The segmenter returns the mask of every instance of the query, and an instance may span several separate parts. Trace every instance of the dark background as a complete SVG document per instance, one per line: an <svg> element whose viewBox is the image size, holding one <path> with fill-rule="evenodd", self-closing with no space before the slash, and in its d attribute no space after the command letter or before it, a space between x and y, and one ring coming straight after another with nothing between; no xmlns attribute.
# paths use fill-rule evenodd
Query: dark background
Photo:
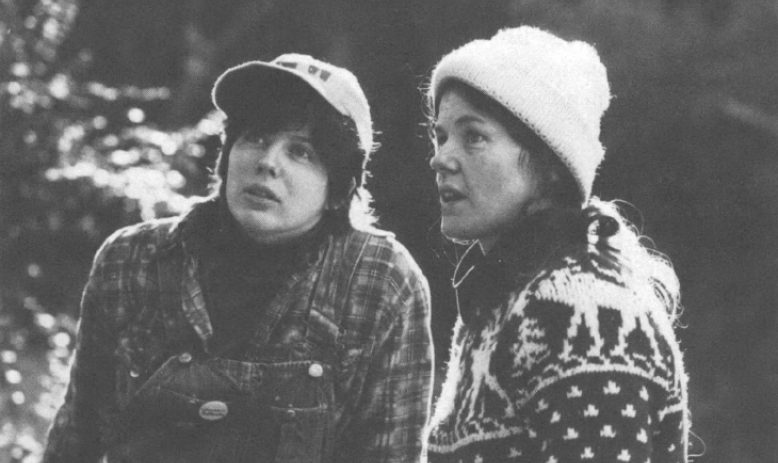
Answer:
<svg viewBox="0 0 778 463"><path fill-rule="evenodd" d="M600 198L624 200L625 212L674 263L682 285L684 311L678 331L689 375L694 454L703 462L778 462L778 325L776 321L778 194L778 2L749 0L423 0L219 0L0 0L0 387L0 462L39 460L45 429L61 397L78 314L78 302L94 251L108 234L126 224L179 212L191 196L204 194L218 144L219 118L210 104L209 91L214 79L229 66L251 59L269 60L284 52L303 52L348 68L358 76L370 101L381 147L368 165L374 174L369 184L383 227L393 231L414 255L431 281L437 354L445 359L455 311L449 282L455 256L438 232L436 203L420 91L433 65L443 54L474 38L488 38L501 27L534 24L570 39L582 39L595 44L608 70L614 97L602 123L602 139L608 151L593 190Z"/></svg>

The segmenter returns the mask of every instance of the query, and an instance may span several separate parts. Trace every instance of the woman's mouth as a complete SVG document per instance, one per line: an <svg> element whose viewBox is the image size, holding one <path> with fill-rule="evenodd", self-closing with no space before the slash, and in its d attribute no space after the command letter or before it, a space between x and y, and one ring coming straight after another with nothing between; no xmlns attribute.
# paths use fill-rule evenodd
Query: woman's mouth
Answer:
<svg viewBox="0 0 778 463"><path fill-rule="evenodd" d="M244 190L249 196L256 200L269 201L280 202L280 200L276 194L270 189L264 186L260 185L253 185L248 187Z"/></svg>
<svg viewBox="0 0 778 463"><path fill-rule="evenodd" d="M447 204L455 202L460 200L465 199L465 195L456 189L451 187L445 186L440 186L439 189L439 196L441 204Z"/></svg>

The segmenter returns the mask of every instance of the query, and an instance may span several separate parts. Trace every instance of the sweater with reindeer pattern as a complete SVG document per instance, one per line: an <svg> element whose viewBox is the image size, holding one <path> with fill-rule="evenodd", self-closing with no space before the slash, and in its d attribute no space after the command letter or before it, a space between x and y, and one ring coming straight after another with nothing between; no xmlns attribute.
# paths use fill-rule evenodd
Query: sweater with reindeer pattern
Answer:
<svg viewBox="0 0 778 463"><path fill-rule="evenodd" d="M602 248L585 242L568 244L563 251L547 252L556 239L537 228L501 242L484 257L477 245L471 247L459 263L455 277L459 315L455 328L447 375L430 424L428 461L461 463L516 462L548 463L589 462L675 463L686 461L688 433L686 382L680 352L666 308L649 282L630 279Z"/></svg>

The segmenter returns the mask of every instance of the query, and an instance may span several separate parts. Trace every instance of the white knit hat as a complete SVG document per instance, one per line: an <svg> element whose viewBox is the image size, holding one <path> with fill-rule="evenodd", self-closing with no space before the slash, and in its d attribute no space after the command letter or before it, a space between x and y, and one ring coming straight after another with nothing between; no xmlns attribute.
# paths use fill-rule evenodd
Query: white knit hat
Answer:
<svg viewBox="0 0 778 463"><path fill-rule="evenodd" d="M311 87L339 112L353 120L356 126L360 147L369 155L373 148L373 131L369 104L355 76L348 70L316 59L308 55L296 54L283 54L270 62L252 61L228 69L216 80L212 93L212 99L215 106L229 116L234 111L246 106L246 94L254 95L258 93L246 91L261 89L272 95L278 88L272 84L272 79L281 76L288 76L294 79L299 79Z"/></svg>
<svg viewBox="0 0 778 463"><path fill-rule="evenodd" d="M433 71L429 95L434 103L440 98L439 91L443 83L451 79L462 81L497 101L526 124L557 154L573 174L585 203L590 196L597 168L604 156L604 149L599 140L601 117L609 105L610 93L606 70L594 48L589 44L578 41L569 42L535 27L523 26L518 28L502 30L489 40L475 40L453 51L442 58Z"/></svg>

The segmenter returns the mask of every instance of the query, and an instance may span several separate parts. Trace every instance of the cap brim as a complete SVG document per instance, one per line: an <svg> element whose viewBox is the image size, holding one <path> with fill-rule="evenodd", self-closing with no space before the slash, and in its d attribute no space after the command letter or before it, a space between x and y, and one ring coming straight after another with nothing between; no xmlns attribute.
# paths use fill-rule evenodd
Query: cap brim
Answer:
<svg viewBox="0 0 778 463"><path fill-rule="evenodd" d="M322 92L309 81L297 74L280 66L263 62L250 62L228 70L217 79L212 92L212 100L215 106L229 117L235 114L253 110L273 102L282 102L285 95L312 90L317 94L322 95Z"/></svg>

